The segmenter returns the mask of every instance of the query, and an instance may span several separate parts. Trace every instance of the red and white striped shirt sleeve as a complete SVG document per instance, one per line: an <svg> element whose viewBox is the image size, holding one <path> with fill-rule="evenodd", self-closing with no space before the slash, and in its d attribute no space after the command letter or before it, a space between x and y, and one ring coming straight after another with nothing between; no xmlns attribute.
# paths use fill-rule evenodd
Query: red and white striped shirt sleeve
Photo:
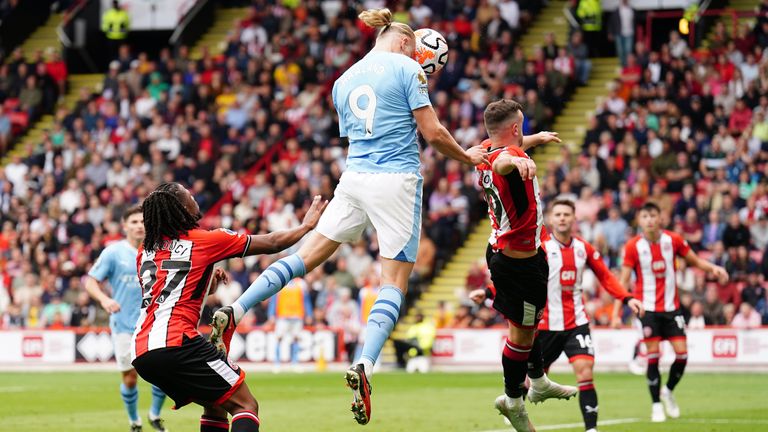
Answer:
<svg viewBox="0 0 768 432"><path fill-rule="evenodd" d="M604 289L615 298L623 301L625 298L630 296L630 293L625 290L612 272L608 268L605 264L600 254L591 244L584 242L587 254L587 264L589 267L595 274Z"/></svg>

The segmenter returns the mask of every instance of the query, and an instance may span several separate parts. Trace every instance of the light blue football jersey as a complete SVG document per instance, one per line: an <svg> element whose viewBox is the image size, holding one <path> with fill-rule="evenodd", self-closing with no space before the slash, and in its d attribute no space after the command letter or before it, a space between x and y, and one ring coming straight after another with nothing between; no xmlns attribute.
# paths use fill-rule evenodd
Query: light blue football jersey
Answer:
<svg viewBox="0 0 768 432"><path fill-rule="evenodd" d="M418 173L420 165L418 142L416 136L416 124L412 111L431 104L429 100L426 75L418 63L404 55L390 52L372 51L348 69L334 84L332 96L339 118L340 136L349 138L347 169L351 171L373 173Z"/></svg>
<svg viewBox="0 0 768 432"><path fill-rule="evenodd" d="M142 293L137 270L137 257L138 251L126 240L113 243L105 248L89 272L90 276L101 282L107 280L112 288L112 298L120 304L121 310L110 316L110 327L113 333L133 333L140 313Z"/></svg>

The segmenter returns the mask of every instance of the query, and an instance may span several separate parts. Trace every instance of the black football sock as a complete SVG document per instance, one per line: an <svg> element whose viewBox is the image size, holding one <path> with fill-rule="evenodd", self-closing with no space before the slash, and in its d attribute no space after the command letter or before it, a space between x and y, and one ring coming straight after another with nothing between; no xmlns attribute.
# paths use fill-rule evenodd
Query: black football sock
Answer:
<svg viewBox="0 0 768 432"><path fill-rule="evenodd" d="M527 365L527 361L531 350L531 346L525 346L514 344L507 339L503 350L502 361L504 376L505 392L508 397L513 398L520 398L523 394Z"/></svg>
<svg viewBox="0 0 768 432"><path fill-rule="evenodd" d="M674 362L671 367L670 372L666 386L671 392L679 382L683 375L687 364L687 352L686 352L676 354L676 358Z"/></svg>
<svg viewBox="0 0 768 432"><path fill-rule="evenodd" d="M232 422L232 432L258 432L259 428L260 422L255 412L249 411L244 411L237 414L233 415Z"/></svg>
<svg viewBox="0 0 768 432"><path fill-rule="evenodd" d="M660 386L659 357L659 352L648 352L647 380L653 403L660 403Z"/></svg>
<svg viewBox="0 0 768 432"><path fill-rule="evenodd" d="M579 401L586 430L596 428L598 416L598 403L597 394L592 381L578 382L579 394Z"/></svg>

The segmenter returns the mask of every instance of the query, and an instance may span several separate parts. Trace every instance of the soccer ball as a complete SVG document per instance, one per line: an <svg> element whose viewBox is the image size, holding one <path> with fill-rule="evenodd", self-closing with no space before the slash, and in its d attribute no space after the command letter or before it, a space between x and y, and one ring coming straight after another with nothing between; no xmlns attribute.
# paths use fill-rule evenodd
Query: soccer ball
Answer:
<svg viewBox="0 0 768 432"><path fill-rule="evenodd" d="M414 57L416 61L420 64L426 74L432 74L438 71L447 63L448 55L448 44L445 38L435 30L426 28L415 31L416 41L416 47Z"/></svg>

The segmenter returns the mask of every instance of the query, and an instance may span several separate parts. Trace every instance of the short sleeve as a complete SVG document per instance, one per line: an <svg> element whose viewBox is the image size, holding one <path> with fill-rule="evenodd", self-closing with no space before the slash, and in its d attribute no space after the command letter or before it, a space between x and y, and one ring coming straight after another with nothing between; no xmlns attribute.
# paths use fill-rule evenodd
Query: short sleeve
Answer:
<svg viewBox="0 0 768 432"><path fill-rule="evenodd" d="M405 91L409 106L412 111L427 106L431 105L428 92L428 82L426 74L416 62L412 61L405 64L403 69L404 75L403 79L404 81Z"/></svg>
<svg viewBox="0 0 768 432"><path fill-rule="evenodd" d="M339 137L347 137L348 133L346 127L346 125L342 118L343 113L340 109L339 102L341 102L337 100L337 93L338 91L337 84L335 83L332 90L332 97L334 106L339 117L338 126L339 124Z"/></svg>
<svg viewBox="0 0 768 432"><path fill-rule="evenodd" d="M629 267L633 269L635 268L638 262L637 250L636 246L636 242L630 241L625 245L623 255L623 267Z"/></svg>
<svg viewBox="0 0 768 432"><path fill-rule="evenodd" d="M205 254L210 262L217 262L226 259L237 257L244 257L250 244L250 237L246 234L240 234L224 228L220 229L204 232L201 238L197 240L195 246L203 249Z"/></svg>
<svg viewBox="0 0 768 432"><path fill-rule="evenodd" d="M105 280L111 276L113 269L113 262L114 264L112 249L106 248L100 255L89 271L88 275L101 282Z"/></svg>
<svg viewBox="0 0 768 432"><path fill-rule="evenodd" d="M672 237L673 248L676 254L681 257L685 257L691 249L691 248L687 241L680 236L676 233L670 233L671 239Z"/></svg>

